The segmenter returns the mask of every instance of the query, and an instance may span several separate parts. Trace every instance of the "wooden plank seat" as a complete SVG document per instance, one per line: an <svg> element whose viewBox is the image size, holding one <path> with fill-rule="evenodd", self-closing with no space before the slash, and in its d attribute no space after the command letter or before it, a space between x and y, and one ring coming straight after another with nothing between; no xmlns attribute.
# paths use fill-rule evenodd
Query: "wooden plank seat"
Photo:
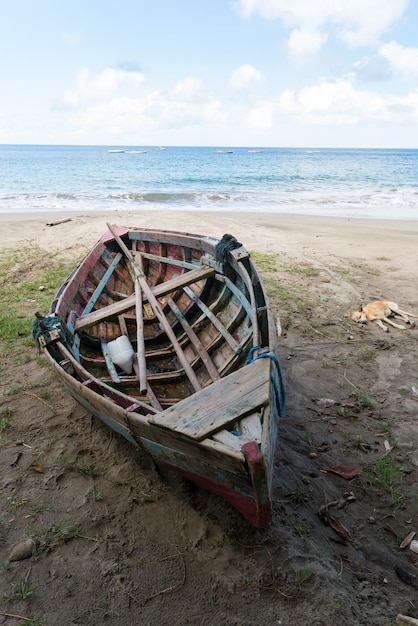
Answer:
<svg viewBox="0 0 418 626"><path fill-rule="evenodd" d="M151 423L183 434L197 440L201 440L252 413L258 408L268 404L270 397L270 372L271 364L270 359L258 359L247 366L197 392L177 405L166 409L163 414L157 414L150 418Z"/></svg>
<svg viewBox="0 0 418 626"><path fill-rule="evenodd" d="M90 327L104 320L121 314L135 307L136 300L134 294L120 301L79 317L74 323L75 332L80 332L86 330ZM151 288L155 297L161 297L178 289L196 282L206 279L216 272L213 268L206 266L200 266L199 268L186 272L175 278ZM147 296L144 292L143 297L144 303L148 300Z"/></svg>

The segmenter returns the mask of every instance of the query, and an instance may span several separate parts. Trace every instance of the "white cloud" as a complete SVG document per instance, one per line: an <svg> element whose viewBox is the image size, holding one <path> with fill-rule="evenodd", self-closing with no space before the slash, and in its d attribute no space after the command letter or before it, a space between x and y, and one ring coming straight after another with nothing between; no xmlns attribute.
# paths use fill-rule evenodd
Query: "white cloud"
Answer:
<svg viewBox="0 0 418 626"><path fill-rule="evenodd" d="M320 50L322 46L327 40L327 35L318 31L305 29L296 28L291 33L287 44L289 55L296 60L312 55L316 55Z"/></svg>
<svg viewBox="0 0 418 626"><path fill-rule="evenodd" d="M117 91L121 88L136 88L144 81L144 77L142 73L109 68L105 68L101 73L92 76L88 68L84 68L77 74L76 89L67 90L64 95L65 102L71 105L76 105L82 102L104 97L109 95Z"/></svg>
<svg viewBox="0 0 418 626"><path fill-rule="evenodd" d="M193 76L189 76L180 81L176 86L174 91L177 96L183 99L187 100L191 100L197 97L201 97L203 86L203 81L199 78Z"/></svg>
<svg viewBox="0 0 418 626"><path fill-rule="evenodd" d="M375 81L393 79L398 79L415 82L418 77L418 47L406 47L392 40L388 43L380 45L376 53L370 57L365 57L353 64L353 72L355 76L361 80L368 81Z"/></svg>
<svg viewBox="0 0 418 626"><path fill-rule="evenodd" d="M163 89L148 90L143 87L144 77L140 72L124 71L107 68L95 74L84 68L77 76L75 87L65 93L66 108L57 108L56 114L68 116L62 119L60 132L65 132L65 126L73 140L106 141L152 143L156 137L165 137L165 144L170 136L172 141L193 143L197 135L210 143L217 137L230 144L233 137L239 143L244 127L255 144L279 135L279 129L295 128L299 136L311 130L322 133L326 131L339 138L345 133L356 133L358 128L383 126L397 128L418 125L418 89L400 97L362 88L355 83L356 73L334 80L324 78L298 89L276 92L255 103L253 91L251 101L241 96L237 98L224 90L223 96L216 97L199 76L187 76L176 84ZM414 55L404 54L407 49L392 43L382 47L377 58L388 66L390 57L392 68L397 63L399 68L413 67ZM263 79L262 75L251 65L241 65L231 76L240 88Z"/></svg>
<svg viewBox="0 0 418 626"><path fill-rule="evenodd" d="M277 104L273 103L263 103L253 109L249 112L248 119L249 124L254 127L260 129L270 129L274 127L275 115L277 108Z"/></svg>
<svg viewBox="0 0 418 626"><path fill-rule="evenodd" d="M77 88L65 94L66 101L72 105L72 111L67 124L80 136L90 131L109 137L125 136L131 140L135 133L140 134L158 132L165 129L179 129L203 124L222 123L225 118L221 103L205 90L202 79L190 76L181 81L171 90L156 90L134 95L130 93L131 87L141 84L143 80L142 75L137 73L106 70L92 78L86 68L77 76Z"/></svg>
<svg viewBox="0 0 418 626"><path fill-rule="evenodd" d="M414 47L405 47L392 40L391 42L381 45L378 50L379 54L386 59L393 73L394 74L400 77L409 80L418 78L418 48Z"/></svg>
<svg viewBox="0 0 418 626"><path fill-rule="evenodd" d="M268 20L281 20L286 27L292 30L291 37L293 44L289 41L290 50L294 52L298 49L303 50L303 46L296 44L311 41L311 45L306 45L306 53L325 42L327 34L334 33L336 37L353 47L375 44L391 25L402 17L409 0L341 0L238 0L234 5L246 18L254 14L258 14Z"/></svg>
<svg viewBox="0 0 418 626"><path fill-rule="evenodd" d="M399 108L399 111L403 113L407 113L413 121L418 122L418 92L416 91L409 94L405 97L401 99L398 103L394 102L394 107Z"/></svg>
<svg viewBox="0 0 418 626"><path fill-rule="evenodd" d="M243 64L234 71L231 75L229 82L231 86L235 88L240 89L244 88L255 82L259 82L263 80L263 76L254 66L247 64Z"/></svg>
<svg viewBox="0 0 418 626"><path fill-rule="evenodd" d="M369 91L355 89L349 80L340 79L331 82L324 80L316 85L303 87L299 92L287 90L280 97L279 107L281 112L288 115L302 123L350 125L358 123L364 118L370 120L379 121L395 118L390 108L394 102L392 98L385 99L379 94Z"/></svg>
<svg viewBox="0 0 418 626"><path fill-rule="evenodd" d="M353 124L358 118L358 114L361 107L367 100L365 93L355 91L348 80L339 80L331 82L325 80L317 85L305 87L298 92L287 90L280 96L280 110L304 123L336 124Z"/></svg>

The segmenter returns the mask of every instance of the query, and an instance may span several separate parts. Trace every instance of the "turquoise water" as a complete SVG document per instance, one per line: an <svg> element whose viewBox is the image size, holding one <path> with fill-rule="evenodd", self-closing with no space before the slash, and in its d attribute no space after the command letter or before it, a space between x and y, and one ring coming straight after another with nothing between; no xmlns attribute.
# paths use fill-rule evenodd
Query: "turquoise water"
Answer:
<svg viewBox="0 0 418 626"><path fill-rule="evenodd" d="M168 147L164 149L156 147L82 146L32 146L2 145L0 149L0 213L134 210L195 211L240 211L399 219L418 219L418 150L390 150L250 148Z"/></svg>

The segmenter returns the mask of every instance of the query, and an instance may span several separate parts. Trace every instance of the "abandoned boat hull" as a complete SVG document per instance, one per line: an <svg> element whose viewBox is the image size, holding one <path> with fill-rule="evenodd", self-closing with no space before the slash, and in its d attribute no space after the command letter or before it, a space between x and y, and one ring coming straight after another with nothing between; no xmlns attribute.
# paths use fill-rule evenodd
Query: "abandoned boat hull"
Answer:
<svg viewBox="0 0 418 626"><path fill-rule="evenodd" d="M217 260L217 240L183 233L111 227L60 289L43 324L48 327L36 333L45 354L70 394L91 413L164 466L226 499L255 526L264 526L271 521L272 509L271 497L274 453L279 417L284 411L284 391L277 355L275 327L264 288L247 252L241 245L225 252L223 262ZM135 348L132 372L125 372L109 359L109 345L123 334ZM129 259L129 251L133 249L133 260Z"/></svg>

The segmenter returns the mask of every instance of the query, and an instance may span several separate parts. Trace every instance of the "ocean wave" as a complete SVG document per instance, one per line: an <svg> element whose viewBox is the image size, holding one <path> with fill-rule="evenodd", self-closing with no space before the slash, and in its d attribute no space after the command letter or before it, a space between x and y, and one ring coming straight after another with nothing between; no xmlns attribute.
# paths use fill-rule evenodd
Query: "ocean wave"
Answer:
<svg viewBox="0 0 418 626"><path fill-rule="evenodd" d="M195 201L199 194L193 193L186 193L176 192L172 193L164 192L150 192L148 193L132 193L110 194L109 197L112 200L117 201L119 200L148 203L163 204L191 202Z"/></svg>
<svg viewBox="0 0 418 626"><path fill-rule="evenodd" d="M82 210L97 211L110 211L122 208L136 210L141 208L145 210L198 211L230 211L272 213L286 213L318 215L407 219L418 219L418 194L416 189L392 189L358 190L351 194L346 191L331 189L327 192L323 190L312 190L309 194L306 190L294 189L290 192L282 190L273 191L257 190L250 193L194 192L166 192L94 194L59 193L49 194L0 194L0 213L51 211L78 211Z"/></svg>
<svg viewBox="0 0 418 626"><path fill-rule="evenodd" d="M215 158L211 148L171 148L167 152L151 149L146 158L112 158L103 147L0 146L0 213L55 211L112 211L120 209L167 211L237 211L409 219L418 219L418 151L297 149L264 149L257 159L248 154L248 148L235 149L231 159Z"/></svg>
<svg viewBox="0 0 418 626"><path fill-rule="evenodd" d="M188 203L201 204L221 202L230 202L236 200L245 201L249 198L241 194L238 196L228 193L205 193L189 192L185 193L179 192L151 192L147 193L131 193L111 194L107 197L113 201L129 201L137 203L162 204L167 205L190 204Z"/></svg>

